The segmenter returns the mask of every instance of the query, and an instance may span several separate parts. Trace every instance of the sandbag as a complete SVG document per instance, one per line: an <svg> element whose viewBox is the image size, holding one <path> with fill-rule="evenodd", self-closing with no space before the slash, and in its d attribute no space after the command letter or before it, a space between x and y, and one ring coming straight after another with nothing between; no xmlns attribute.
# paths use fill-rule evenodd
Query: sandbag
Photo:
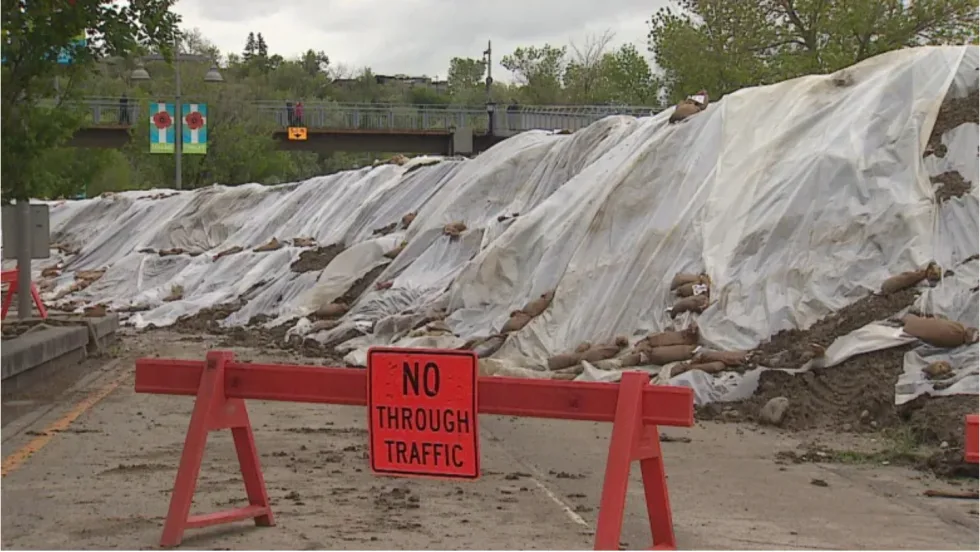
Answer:
<svg viewBox="0 0 980 552"><path fill-rule="evenodd" d="M501 333L507 333L520 330L530 322L532 318L524 312L519 310L511 312L510 317L501 329Z"/></svg>
<svg viewBox="0 0 980 552"><path fill-rule="evenodd" d="M739 367L744 365L748 357L747 351L701 351L695 355L692 360L692 364L706 364L716 362L720 362L729 367Z"/></svg>
<svg viewBox="0 0 980 552"><path fill-rule="evenodd" d="M648 363L659 365L664 365L673 362L688 360L694 356L694 352L697 347L694 345L672 345L666 346L658 347L642 351Z"/></svg>
<svg viewBox="0 0 980 552"><path fill-rule="evenodd" d="M677 301L670 309L670 314L672 318L684 312L702 313L709 305L709 298L705 295L695 295L695 296L684 298Z"/></svg>
<svg viewBox="0 0 980 552"><path fill-rule="evenodd" d="M692 115L700 112L701 108L693 102L685 100L677 105L669 118L669 123L675 123L685 119Z"/></svg>
<svg viewBox="0 0 980 552"><path fill-rule="evenodd" d="M718 361L699 363L693 361L689 364L691 369L701 370L702 371L709 374L715 374L724 371L728 366L724 362Z"/></svg>
<svg viewBox="0 0 980 552"><path fill-rule="evenodd" d="M579 353L583 353L589 349L591 348L592 344L589 342L581 342L574 350L574 352Z"/></svg>
<svg viewBox="0 0 980 552"><path fill-rule="evenodd" d="M467 230L467 225L463 222L459 221L446 224L443 229L443 234L450 236L451 239L457 239L461 234Z"/></svg>
<svg viewBox="0 0 980 552"><path fill-rule="evenodd" d="M234 246L218 253L213 257L213 260L216 261L221 258L224 257L242 252L244 249L240 246Z"/></svg>
<svg viewBox="0 0 980 552"><path fill-rule="evenodd" d="M908 315L903 318L903 332L935 347L952 348L977 341L977 330L973 328L967 328L958 322L937 318L930 318Z"/></svg>
<svg viewBox="0 0 980 552"><path fill-rule="evenodd" d="M619 359L622 367L630 367L639 366L643 365L645 361L644 356L641 352L634 352L623 356Z"/></svg>
<svg viewBox="0 0 980 552"><path fill-rule="evenodd" d="M929 364L922 370L926 375L928 379L946 379L954 376L952 367L947 361L937 361Z"/></svg>
<svg viewBox="0 0 980 552"><path fill-rule="evenodd" d="M612 358L618 354L621 349L621 347L615 344L600 344L592 347L583 353L580 353L582 359L593 363L598 361Z"/></svg>
<svg viewBox="0 0 980 552"><path fill-rule="evenodd" d="M580 362L582 355L581 353L562 353L548 358L547 365L549 370L558 370L571 367L576 365Z"/></svg>
<svg viewBox="0 0 980 552"><path fill-rule="evenodd" d="M541 294L538 298L528 302L521 310L533 318L538 316L544 312L550 305L554 297L554 291L548 291L548 292Z"/></svg>
<svg viewBox="0 0 980 552"><path fill-rule="evenodd" d="M675 345L696 345L699 340L699 329L697 325L692 323L688 328L680 331L667 331L649 334L641 343L643 343L651 348Z"/></svg>
<svg viewBox="0 0 980 552"><path fill-rule="evenodd" d="M313 247L316 243L314 238L310 237L297 237L292 239L293 246L298 247Z"/></svg>
<svg viewBox="0 0 980 552"><path fill-rule="evenodd" d="M253 249L254 252L268 252L277 250L282 248L283 246L274 236L270 241L264 244Z"/></svg>
<svg viewBox="0 0 980 552"><path fill-rule="evenodd" d="M679 287L685 284L698 283L701 276L700 274L681 273L677 273L672 280L670 286L670 290L675 290Z"/></svg>
<svg viewBox="0 0 980 552"><path fill-rule="evenodd" d="M403 228L407 229L412 223L415 219L418 213L414 212L411 212L404 215L401 219L401 223Z"/></svg>
<svg viewBox="0 0 980 552"><path fill-rule="evenodd" d="M346 313L349 307L345 303L339 302L333 302L319 308L314 314L315 317L319 319L326 319L337 318Z"/></svg>
<svg viewBox="0 0 980 552"><path fill-rule="evenodd" d="M926 278L927 273L926 270L917 270L904 272L886 279L882 284L881 289L881 293L886 295L900 291L914 286Z"/></svg>

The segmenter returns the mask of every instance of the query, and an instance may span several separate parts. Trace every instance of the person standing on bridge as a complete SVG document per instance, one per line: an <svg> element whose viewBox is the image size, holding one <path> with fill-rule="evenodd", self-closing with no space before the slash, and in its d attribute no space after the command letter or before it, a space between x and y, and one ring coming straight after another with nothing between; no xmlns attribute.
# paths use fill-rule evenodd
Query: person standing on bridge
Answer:
<svg viewBox="0 0 980 552"><path fill-rule="evenodd" d="M303 103L300 99L296 104L294 109L295 117L295 121L293 126L297 126L300 127L304 126L303 122L304 110Z"/></svg>
<svg viewBox="0 0 980 552"><path fill-rule="evenodd" d="M130 125L131 123L129 114L128 103L128 96L124 93L119 100L119 115L118 119L120 125Z"/></svg>
<svg viewBox="0 0 980 552"><path fill-rule="evenodd" d="M286 116L287 114L286 126L294 126L294 107L292 101L286 100Z"/></svg>

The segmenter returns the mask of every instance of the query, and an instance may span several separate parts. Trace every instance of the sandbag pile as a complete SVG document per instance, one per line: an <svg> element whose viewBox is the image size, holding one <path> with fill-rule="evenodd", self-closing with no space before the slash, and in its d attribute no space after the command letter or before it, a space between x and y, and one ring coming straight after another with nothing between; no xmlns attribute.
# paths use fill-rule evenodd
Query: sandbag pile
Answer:
<svg viewBox="0 0 980 552"><path fill-rule="evenodd" d="M587 342L581 343L572 353L564 353L552 356L548 359L547 364L548 368L553 371L560 370L578 365L583 360L593 363L603 360L614 358L625 348L629 345L628 339L624 336L620 336L615 338L612 342L594 345Z"/></svg>
<svg viewBox="0 0 980 552"><path fill-rule="evenodd" d="M699 314L705 310L710 303L710 289L711 281L709 276L704 273L699 274L679 273L672 279L670 288L679 299L669 309L669 314L673 318L685 312Z"/></svg>

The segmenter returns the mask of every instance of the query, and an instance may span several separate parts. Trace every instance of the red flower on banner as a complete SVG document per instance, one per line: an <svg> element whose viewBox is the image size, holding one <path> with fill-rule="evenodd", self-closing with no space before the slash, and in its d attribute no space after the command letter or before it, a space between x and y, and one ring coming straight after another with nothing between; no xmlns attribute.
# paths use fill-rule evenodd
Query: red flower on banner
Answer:
<svg viewBox="0 0 980 552"><path fill-rule="evenodd" d="M164 111L161 111L156 113L153 117L153 122L157 129L165 129L171 126L173 122L168 112Z"/></svg>
<svg viewBox="0 0 980 552"><path fill-rule="evenodd" d="M204 126L204 119L201 113L197 111L195 111L188 114L185 118L185 123L190 130L198 130Z"/></svg>

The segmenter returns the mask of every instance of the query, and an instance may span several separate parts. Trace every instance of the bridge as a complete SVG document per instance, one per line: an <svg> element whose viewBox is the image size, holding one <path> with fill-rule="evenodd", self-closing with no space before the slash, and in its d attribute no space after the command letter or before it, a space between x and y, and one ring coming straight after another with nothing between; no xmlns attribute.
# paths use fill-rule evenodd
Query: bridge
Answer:
<svg viewBox="0 0 980 552"><path fill-rule="evenodd" d="M521 132L538 129L574 132L606 116L615 115L643 116L651 114L651 108L627 106L461 106L316 102L304 104L302 126L308 130L306 141L290 140L287 134L289 115L285 101L262 101L248 106L266 122L280 149L323 152L394 152L449 155L481 152L500 141ZM85 112L86 122L69 144L76 147L119 148L130 140L133 128L149 117L148 110L133 101L123 105L117 98L83 98L74 106ZM220 105L213 108L214 117L220 117Z"/></svg>

